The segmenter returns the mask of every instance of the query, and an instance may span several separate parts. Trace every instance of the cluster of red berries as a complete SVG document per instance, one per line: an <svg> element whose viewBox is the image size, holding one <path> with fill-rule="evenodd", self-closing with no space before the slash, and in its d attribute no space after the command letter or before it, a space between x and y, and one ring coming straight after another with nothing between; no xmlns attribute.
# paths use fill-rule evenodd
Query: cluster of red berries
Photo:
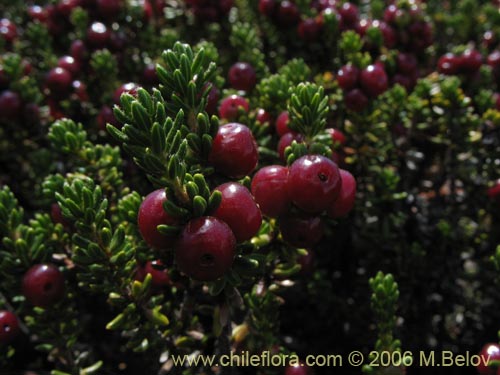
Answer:
<svg viewBox="0 0 500 375"><path fill-rule="evenodd" d="M185 2L191 9L194 15L198 20L203 21L214 22L219 21L226 16L234 5L234 0L185 0Z"/></svg>
<svg viewBox="0 0 500 375"><path fill-rule="evenodd" d="M476 368L479 375L500 375L500 346L495 343L489 343L484 345L482 349L479 354L481 359L480 364Z"/></svg>
<svg viewBox="0 0 500 375"><path fill-rule="evenodd" d="M389 83L389 79L384 67L381 63L376 63L360 69L351 64L344 65L338 72L337 79L339 85L345 93L344 98L345 106L350 110L358 112L363 110L369 103L369 98L375 98L387 90Z"/></svg>
<svg viewBox="0 0 500 375"><path fill-rule="evenodd" d="M478 50L471 48L467 48L462 54L458 55L451 53L447 53L439 58L438 63L438 71L443 74L448 75L464 74L465 75L473 75L478 72L483 62L483 58L481 54Z"/></svg>

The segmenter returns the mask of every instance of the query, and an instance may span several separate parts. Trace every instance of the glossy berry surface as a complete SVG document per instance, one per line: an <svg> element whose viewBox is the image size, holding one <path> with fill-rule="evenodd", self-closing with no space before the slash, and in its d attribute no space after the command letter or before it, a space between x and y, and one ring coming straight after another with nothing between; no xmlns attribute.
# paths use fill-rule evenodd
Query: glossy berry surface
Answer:
<svg viewBox="0 0 500 375"><path fill-rule="evenodd" d="M251 191L263 214L270 217L277 217L287 212L291 205L291 201L288 195L287 183L288 177L288 168L280 165L272 165L261 168L253 177L251 185Z"/></svg>
<svg viewBox="0 0 500 375"><path fill-rule="evenodd" d="M48 74L46 79L46 83L52 95L57 96L62 96L66 95L71 91L72 87L72 77L70 72L65 69L60 67L57 67L50 70Z"/></svg>
<svg viewBox="0 0 500 375"><path fill-rule="evenodd" d="M62 68L66 70L71 74L73 78L77 76L80 70L80 66L77 60L71 56L62 56L58 61L58 67Z"/></svg>
<svg viewBox="0 0 500 375"><path fill-rule="evenodd" d="M256 116L256 121L261 124L271 123L272 122L272 118L271 114L264 109L260 108L261 109L258 109Z"/></svg>
<svg viewBox="0 0 500 375"><path fill-rule="evenodd" d="M164 189L158 189L147 195L141 204L138 214L138 222L139 230L144 240L150 247L158 249L165 249L171 247L176 238L161 234L157 229L157 226L162 224L167 225L174 225L178 224L177 219L170 216L163 208L163 204L167 199L166 194Z"/></svg>
<svg viewBox="0 0 500 375"><path fill-rule="evenodd" d="M317 41L320 35L321 31L321 25L317 22L315 18L308 18L303 20L299 23L298 30L298 34L301 39L306 42L313 42Z"/></svg>
<svg viewBox="0 0 500 375"><path fill-rule="evenodd" d="M360 83L363 90L368 96L375 97L381 94L388 89L388 79L387 75L385 71L380 65L374 64L369 66L361 71L360 76Z"/></svg>
<svg viewBox="0 0 500 375"><path fill-rule="evenodd" d="M3 344L3 345L8 344L14 340L20 332L18 319L17 319L16 315L9 311L4 310L0 310L0 345Z"/></svg>
<svg viewBox="0 0 500 375"><path fill-rule="evenodd" d="M476 367L477 371L480 375L495 375L497 371L494 367L490 367L484 364L493 361L500 361L500 346L495 343L489 343L484 345L482 349L479 354L481 359L481 363Z"/></svg>
<svg viewBox="0 0 500 375"><path fill-rule="evenodd" d="M353 111L357 112L361 112L363 110L368 106L369 102L367 97L362 90L356 88L351 90L345 94L344 100L346 108Z"/></svg>
<svg viewBox="0 0 500 375"><path fill-rule="evenodd" d="M0 95L0 119L6 119L11 120L17 118L20 114L22 106L22 102L20 96L16 92L9 90L4 90Z"/></svg>
<svg viewBox="0 0 500 375"><path fill-rule="evenodd" d="M251 173L257 165L258 161L258 151L256 142L251 131L247 126L237 123L229 123L220 127L216 136L213 141L212 148L209 157L209 161L215 168L218 172L232 178L240 178Z"/></svg>
<svg viewBox="0 0 500 375"><path fill-rule="evenodd" d="M291 26L296 24L300 19L300 13L298 8L296 4L290 1L285 0L281 2L278 8L277 17L278 23L283 26Z"/></svg>
<svg viewBox="0 0 500 375"><path fill-rule="evenodd" d="M64 295L64 277L57 267L51 264L38 264L31 267L25 274L22 281L22 292L28 302L35 306L44 307L48 307L61 300Z"/></svg>
<svg viewBox="0 0 500 375"><path fill-rule="evenodd" d="M344 145L346 141L346 137L345 137L344 133L337 129L333 128L328 128L324 130L331 136L332 141L334 145Z"/></svg>
<svg viewBox="0 0 500 375"><path fill-rule="evenodd" d="M100 22L93 22L89 27L87 31L87 40L90 45L95 48L105 48L110 38L111 34L107 26Z"/></svg>
<svg viewBox="0 0 500 375"><path fill-rule="evenodd" d="M290 120L288 111L284 111L280 113L280 114L277 118L275 124L276 132L280 137L287 133L291 131L288 126Z"/></svg>
<svg viewBox="0 0 500 375"><path fill-rule="evenodd" d="M179 239L175 247L175 255L177 266L181 272L194 279L202 281L213 281L223 276L229 269L232 265L235 254L236 240L233 233L228 225L224 222L214 217L207 216L194 219L188 222L181 234Z"/></svg>
<svg viewBox="0 0 500 375"><path fill-rule="evenodd" d="M460 59L455 55L451 53L447 53L439 58L437 67L439 72L443 74L450 75L456 74L459 72L460 66Z"/></svg>
<svg viewBox="0 0 500 375"><path fill-rule="evenodd" d="M279 217L279 228L284 240L293 246L300 248L308 248L318 243L322 238L324 231L323 224L320 217L313 216L309 216L302 214L287 214Z"/></svg>
<svg viewBox="0 0 500 375"><path fill-rule="evenodd" d="M327 214L333 218L338 218L346 216L350 212L354 206L356 194L356 181L352 174L345 170L340 169L340 173L342 182L339 196L337 198L331 205L327 210Z"/></svg>
<svg viewBox="0 0 500 375"><path fill-rule="evenodd" d="M240 96L236 95L231 95L221 101L219 109L219 113L220 117L226 119L230 121L238 119L239 111L241 110L245 112L249 112L249 102L244 98Z"/></svg>
<svg viewBox="0 0 500 375"><path fill-rule="evenodd" d="M234 182L229 182L214 188L222 193L222 199L218 208L213 212L213 216L225 222L231 229L235 236L237 242L242 242L251 239L258 231L262 223L262 217L261 212L249 190L241 184Z"/></svg>
<svg viewBox="0 0 500 375"><path fill-rule="evenodd" d="M303 141L303 135L293 132L288 132L281 136L278 145L277 149L279 156L281 160L285 161L285 152L286 148L292 144L294 140L298 143L304 142Z"/></svg>
<svg viewBox="0 0 500 375"><path fill-rule="evenodd" d="M258 9L261 14L269 17L273 16L276 10L277 6L277 4L275 0L259 0Z"/></svg>
<svg viewBox="0 0 500 375"><path fill-rule="evenodd" d="M465 73L473 73L477 71L481 67L483 60L481 53L477 50L473 49L466 49L460 58L460 69Z"/></svg>
<svg viewBox="0 0 500 375"><path fill-rule="evenodd" d="M137 91L139 87L136 83L130 82L123 84L115 90L114 94L113 95L113 100L115 104L120 104L120 98L122 94L127 93L133 96L137 96Z"/></svg>
<svg viewBox="0 0 500 375"><path fill-rule="evenodd" d="M233 88L238 89L236 90L251 91L255 87L257 80L255 69L249 64L245 62L238 62L230 67L228 75L229 82Z"/></svg>
<svg viewBox="0 0 500 375"><path fill-rule="evenodd" d="M356 87L358 83L359 77L359 69L351 64L349 64L340 68L337 75L338 85L344 90L349 90Z"/></svg>
<svg viewBox="0 0 500 375"><path fill-rule="evenodd" d="M168 272L163 264L160 260L155 260L153 261L147 261L144 266L138 266L135 279L139 281L143 281L147 274L151 274L152 279L151 282L152 286L156 288L160 288L171 285L171 281Z"/></svg>
<svg viewBox="0 0 500 375"><path fill-rule="evenodd" d="M213 83L207 96L207 102L205 110L209 115L213 115L217 114L218 103L220 98L220 92L218 88L214 85L213 86Z"/></svg>
<svg viewBox="0 0 500 375"><path fill-rule="evenodd" d="M341 179L338 166L331 160L321 155L306 155L293 162L289 169L289 173L287 185L289 195L292 202L305 212L314 213L318 213L324 210L338 197L341 187Z"/></svg>

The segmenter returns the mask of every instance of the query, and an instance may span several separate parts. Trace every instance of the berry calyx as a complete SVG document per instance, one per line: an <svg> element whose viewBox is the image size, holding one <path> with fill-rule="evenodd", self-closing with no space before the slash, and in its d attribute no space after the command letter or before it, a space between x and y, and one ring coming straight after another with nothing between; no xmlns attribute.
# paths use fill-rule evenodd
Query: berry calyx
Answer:
<svg viewBox="0 0 500 375"><path fill-rule="evenodd" d="M238 62L230 67L228 75L229 81L232 87L238 90L251 91L255 87L257 80L255 69L249 64L245 62Z"/></svg>
<svg viewBox="0 0 500 375"><path fill-rule="evenodd" d="M181 234L179 239L175 247L175 256L177 265L180 271L193 279L201 281L213 281L223 276L229 269L232 266L235 254L236 240L233 233L228 225L224 222L214 217L207 216L194 219L188 222Z"/></svg>
<svg viewBox="0 0 500 375"><path fill-rule="evenodd" d="M162 234L157 230L157 226L162 224L167 225L174 225L178 224L178 220L169 215L163 208L163 204L167 199L166 194L164 189L158 189L147 195L141 204L138 214L138 224L139 230L144 240L150 247L158 249L165 249L173 246L176 238Z"/></svg>
<svg viewBox="0 0 500 375"><path fill-rule="evenodd" d="M222 199L219 206L212 215L217 218L223 221L230 227L234 234L237 242L243 242L252 238L258 231L262 223L262 217L260 209L255 202L254 198L248 189L242 185L234 182L229 182L214 188L222 193Z"/></svg>
<svg viewBox="0 0 500 375"><path fill-rule="evenodd" d="M338 197L327 210L327 214L332 218L338 218L346 216L350 212L354 206L355 199L356 193L356 181L352 174L345 170L340 169L340 172L342 183L339 196Z"/></svg>
<svg viewBox="0 0 500 375"><path fill-rule="evenodd" d="M9 311L5 310L0 310L0 344L8 344L14 340L20 332L18 319L15 314Z"/></svg>
<svg viewBox="0 0 500 375"><path fill-rule="evenodd" d="M245 112L249 112L249 102L244 98L240 96L236 95L232 95L222 100L219 109L219 113L220 117L229 120L229 121L237 119L241 108Z"/></svg>
<svg viewBox="0 0 500 375"><path fill-rule="evenodd" d="M338 197L341 187L341 177L338 166L332 160L320 155L307 155L298 159L290 166L287 185L289 196L293 203L305 212L314 213L318 213L324 210Z"/></svg>
<svg viewBox="0 0 500 375"><path fill-rule="evenodd" d="M261 168L253 177L251 185L251 191L262 213L269 217L277 217L286 213L290 209L291 201L288 195L287 183L288 177L288 168L280 165L272 165Z"/></svg>
<svg viewBox="0 0 500 375"><path fill-rule="evenodd" d="M64 294L64 276L55 265L49 264L38 264L31 267L25 274L22 281L22 292L28 302L35 306L44 307L49 307L61 300Z"/></svg>
<svg viewBox="0 0 500 375"><path fill-rule="evenodd" d="M230 123L219 127L218 132L213 141L208 160L215 168L218 172L232 178L240 178L246 176L254 170L258 162L258 153L257 144L250 129L245 125L237 123Z"/></svg>

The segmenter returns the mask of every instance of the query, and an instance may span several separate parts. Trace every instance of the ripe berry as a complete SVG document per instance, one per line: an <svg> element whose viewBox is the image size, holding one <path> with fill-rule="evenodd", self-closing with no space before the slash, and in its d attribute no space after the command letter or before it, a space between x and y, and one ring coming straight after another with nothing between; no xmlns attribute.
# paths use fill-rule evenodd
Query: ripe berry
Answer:
<svg viewBox="0 0 500 375"><path fill-rule="evenodd" d="M9 311L1 310L0 313L0 344L9 344L20 332L18 319L17 319L16 315Z"/></svg>
<svg viewBox="0 0 500 375"><path fill-rule="evenodd" d="M482 63L482 56L480 52L474 49L466 49L460 58L460 69L465 73L473 73L477 71L481 67Z"/></svg>
<svg viewBox="0 0 500 375"><path fill-rule="evenodd" d="M285 161L285 151L288 146L289 146L295 141L298 143L302 143L304 138L302 134L297 133L293 132L288 132L281 136L280 140L279 140L277 149L279 156L281 160Z"/></svg>
<svg viewBox="0 0 500 375"><path fill-rule="evenodd" d="M446 54L440 57L437 64L438 64L438 71L443 74L448 75L453 75L458 73L460 68L460 59L455 55L451 53L446 53Z"/></svg>
<svg viewBox="0 0 500 375"><path fill-rule="evenodd" d="M213 281L223 276L232 265L235 254L236 240L233 233L228 225L224 222L214 217L207 216L194 219L187 223L175 247L175 254L177 266L181 272L194 279L202 281Z"/></svg>
<svg viewBox="0 0 500 375"><path fill-rule="evenodd" d="M409 74L413 74L417 69L418 64L415 55L408 53L398 53L397 58L397 63L398 71L404 73Z"/></svg>
<svg viewBox="0 0 500 375"><path fill-rule="evenodd" d="M99 112L98 116L97 117L97 122L99 129L105 131L107 123L109 123L114 126L117 127L121 127L121 125L117 120L114 115L113 110L108 106L103 106Z"/></svg>
<svg viewBox="0 0 500 375"><path fill-rule="evenodd" d="M385 71L380 65L375 64L369 66L361 71L360 78L360 83L363 90L366 94L372 97L376 97L386 91L388 87L388 79L387 75Z"/></svg>
<svg viewBox="0 0 500 375"><path fill-rule="evenodd" d="M57 67L50 70L47 76L46 81L47 86L49 89L52 96L59 97L63 97L71 92L72 88L72 77L70 72L65 69L60 67Z"/></svg>
<svg viewBox="0 0 500 375"><path fill-rule="evenodd" d="M86 47L85 43L81 40L77 39L72 42L70 48L70 53L72 57L76 60L80 62L85 61L88 55L87 47Z"/></svg>
<svg viewBox="0 0 500 375"><path fill-rule="evenodd" d="M300 13L298 8L296 4L286 0L281 2L278 9L277 18L279 24L283 26L292 26L296 24L300 19Z"/></svg>
<svg viewBox="0 0 500 375"><path fill-rule="evenodd" d="M218 102L220 98L220 92L218 88L216 86L212 84L211 88L207 96L207 102L205 110L210 115L214 115L218 112L217 111Z"/></svg>
<svg viewBox="0 0 500 375"><path fill-rule="evenodd" d="M147 274L151 274L152 279L151 283L153 287L160 288L171 285L171 281L167 271L164 267L163 263L159 260L152 261L147 261L144 266L138 266L136 273L135 279L139 281L143 281Z"/></svg>
<svg viewBox="0 0 500 375"><path fill-rule="evenodd" d="M116 16L120 11L122 7L122 0L97 0L97 10L99 15L104 18L107 19L115 18Z"/></svg>
<svg viewBox="0 0 500 375"><path fill-rule="evenodd" d="M500 195L500 180L495 181L495 185L491 187L487 190L487 194L490 199L497 199Z"/></svg>
<svg viewBox="0 0 500 375"><path fill-rule="evenodd" d="M257 144L250 129L244 125L237 123L230 123L219 127L218 132L213 141L208 160L215 168L218 172L232 178L241 178L251 173L257 165L258 161L258 153Z"/></svg>
<svg viewBox="0 0 500 375"><path fill-rule="evenodd" d="M289 121L289 115L287 111L283 111L278 117L275 124L276 132L280 137L291 131L288 127Z"/></svg>
<svg viewBox="0 0 500 375"><path fill-rule="evenodd" d="M111 35L108 29L103 23L99 22L93 22L87 31L87 40L91 46L97 49L106 47Z"/></svg>
<svg viewBox="0 0 500 375"><path fill-rule="evenodd" d="M21 112L22 102L20 96L16 92L8 90L4 90L0 95L0 119L12 120L17 118Z"/></svg>
<svg viewBox="0 0 500 375"><path fill-rule="evenodd" d="M324 130L329 134L330 134L332 141L334 145L344 145L346 141L345 135L339 130L334 128L328 128Z"/></svg>
<svg viewBox="0 0 500 375"><path fill-rule="evenodd" d="M484 345L482 349L479 354L481 359L480 363L477 367L477 370L480 375L496 375L496 369L492 367L485 365L485 363L489 363L493 361L500 361L500 346L495 343L489 343Z"/></svg>
<svg viewBox="0 0 500 375"><path fill-rule="evenodd" d="M337 74L337 78L339 86L344 90L349 90L354 88L357 86L359 77L359 69L352 65L348 64L341 67Z"/></svg>
<svg viewBox="0 0 500 375"><path fill-rule="evenodd" d="M127 93L133 96L137 96L137 91L139 87L137 84L130 82L123 84L115 90L115 91L113 95L113 100L115 104L120 104L120 98L122 94Z"/></svg>
<svg viewBox="0 0 500 375"><path fill-rule="evenodd" d="M142 75L142 79L145 84L148 85L152 86L158 84L159 82L158 76L156 71L156 67L154 63L151 63L146 65L143 71Z"/></svg>
<svg viewBox="0 0 500 375"><path fill-rule="evenodd" d="M41 307L48 307L59 301L64 296L64 277L57 267L51 264L38 264L31 267L24 276L22 282L22 291L27 301L33 305Z"/></svg>
<svg viewBox="0 0 500 375"><path fill-rule="evenodd" d="M270 217L277 217L286 213L289 209L291 205L291 201L289 197L287 188L288 172L288 168L280 165L272 165L261 168L253 177L251 185L251 191L263 214Z"/></svg>
<svg viewBox="0 0 500 375"><path fill-rule="evenodd" d="M59 14L65 18L68 18L73 10L80 5L80 1L78 0L60 0L60 1L57 5L57 10Z"/></svg>
<svg viewBox="0 0 500 375"><path fill-rule="evenodd" d="M17 28L15 24L11 21L5 18L1 18L3 19L0 19L0 36L8 43L10 43L14 41L14 40L17 36Z"/></svg>
<svg viewBox="0 0 500 375"><path fill-rule="evenodd" d="M340 193L338 197L327 210L328 215L333 218L337 218L345 216L351 211L354 205L356 193L356 181L352 175L352 174L345 170L340 169L340 173L342 182Z"/></svg>
<svg viewBox="0 0 500 375"><path fill-rule="evenodd" d="M294 214L287 214L279 217L279 227L284 240L293 246L300 248L309 248L319 242L323 235L324 228L320 217Z"/></svg>
<svg viewBox="0 0 500 375"><path fill-rule="evenodd" d="M80 65L76 59L71 56L62 56L58 61L58 67L62 68L66 70L71 74L73 78L77 76L80 70Z"/></svg>
<svg viewBox="0 0 500 375"><path fill-rule="evenodd" d="M220 117L229 120L229 121L236 120L239 114L240 109L245 112L249 112L249 102L244 98L240 96L236 95L232 95L222 100L219 109L219 113Z"/></svg>
<svg viewBox="0 0 500 375"><path fill-rule="evenodd" d="M41 23L45 23L47 20L48 16L47 12L45 8L38 5L31 5L33 6L29 6L27 11L30 18L35 21L35 20L40 22Z"/></svg>
<svg viewBox="0 0 500 375"><path fill-rule="evenodd" d="M245 62L236 62L229 70L228 78L232 87L238 90L251 91L255 87L257 80L255 69L249 64Z"/></svg>
<svg viewBox="0 0 500 375"><path fill-rule="evenodd" d="M258 8L260 13L268 17L272 17L274 14L276 10L276 5L277 5L275 0L259 0Z"/></svg>
<svg viewBox="0 0 500 375"><path fill-rule="evenodd" d="M293 203L305 212L314 213L318 213L326 209L339 195L341 188L341 178L338 166L332 160L320 155L306 155L293 162L289 169L289 173L287 185L289 195Z"/></svg>
<svg viewBox="0 0 500 375"><path fill-rule="evenodd" d="M243 242L252 238L258 231L262 223L261 211L255 202L254 198L248 189L242 185L234 182L229 182L214 188L222 193L222 199L219 207L211 215L225 222L231 229L235 236L237 242Z"/></svg>
<svg viewBox="0 0 500 375"><path fill-rule="evenodd" d="M339 10L339 14L341 15L344 25L345 25L350 28L353 28L356 23L358 22L359 14L358 8L353 4L348 2L347 2L343 4L342 5Z"/></svg>
<svg viewBox="0 0 500 375"><path fill-rule="evenodd" d="M298 34L301 39L306 42L315 42L319 38L321 31L321 25L317 22L315 18L308 18L303 20L299 23L298 30Z"/></svg>
<svg viewBox="0 0 500 375"><path fill-rule="evenodd" d="M268 124L270 124L272 122L272 118L269 112L262 108L259 108L257 111L256 118L256 122L257 122L263 125L267 123Z"/></svg>
<svg viewBox="0 0 500 375"><path fill-rule="evenodd" d="M171 247L175 241L175 237L169 236L162 234L157 230L157 226L162 224L167 225L174 225L178 224L178 220L169 215L163 208L163 204L167 199L166 194L164 189L158 189L147 195L141 204L138 214L138 224L139 230L144 240L150 247L158 249L165 249Z"/></svg>
<svg viewBox="0 0 500 375"><path fill-rule="evenodd" d="M60 224L67 228L70 224L68 220L62 215L62 211L58 203L52 203L51 208L50 215L53 223L56 224Z"/></svg>

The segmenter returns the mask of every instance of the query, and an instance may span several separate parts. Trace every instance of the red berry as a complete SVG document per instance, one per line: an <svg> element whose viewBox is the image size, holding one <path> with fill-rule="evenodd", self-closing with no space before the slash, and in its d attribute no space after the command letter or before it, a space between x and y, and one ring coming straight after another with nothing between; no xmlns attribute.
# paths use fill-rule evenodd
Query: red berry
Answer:
<svg viewBox="0 0 500 375"><path fill-rule="evenodd" d="M345 216L351 211L354 206L355 199L356 193L356 181L352 175L348 171L340 169L340 173L342 182L340 193L338 197L327 210L328 215L333 218L337 218Z"/></svg>
<svg viewBox="0 0 500 375"><path fill-rule="evenodd" d="M28 11L27 11L30 18L35 21L35 20L44 23L47 21L48 15L46 9L40 6L36 5L33 5L28 7Z"/></svg>
<svg viewBox="0 0 500 375"><path fill-rule="evenodd" d="M57 12L65 18L69 18L69 17L74 9L80 5L80 1L78 0L60 0L60 1L57 5Z"/></svg>
<svg viewBox="0 0 500 375"><path fill-rule="evenodd" d="M97 117L97 121L99 129L104 131L106 128L107 123L109 123L114 126L117 127L121 127L121 125L117 120L114 115L113 110L108 106L103 106L100 111Z"/></svg>
<svg viewBox="0 0 500 375"><path fill-rule="evenodd" d="M289 169L289 173L287 185L289 195L293 203L305 212L314 213L319 213L326 209L339 195L341 188L341 178L338 166L332 160L320 155L306 155L293 162Z"/></svg>
<svg viewBox="0 0 500 375"><path fill-rule="evenodd" d="M51 210L50 215L53 223L56 224L60 224L64 226L64 227L68 227L70 223L69 222L62 214L62 211L58 203L53 203L51 206Z"/></svg>
<svg viewBox="0 0 500 375"><path fill-rule="evenodd" d="M210 115L214 115L218 112L217 111L218 102L220 98L220 92L218 88L216 86L212 84L211 88L207 96L207 102L205 110Z"/></svg>
<svg viewBox="0 0 500 375"><path fill-rule="evenodd" d="M288 176L288 168L280 165L272 165L261 168L253 177L251 185L251 190L253 195L263 214L270 217L277 217L288 212L291 205L291 201L288 194L287 184Z"/></svg>
<svg viewBox="0 0 500 375"><path fill-rule="evenodd" d="M349 90L354 88L357 86L359 78L359 69L352 65L348 64L343 66L338 72L337 78L339 86L344 90Z"/></svg>
<svg viewBox="0 0 500 375"><path fill-rule="evenodd" d="M302 134L294 133L296 132L288 132L281 136L280 140L279 140L277 149L281 160L285 161L285 152L286 148L292 144L294 140L298 143L302 143L304 138Z"/></svg>
<svg viewBox="0 0 500 375"><path fill-rule="evenodd" d="M492 68L499 67L500 65L500 52L499 50L495 50L490 54L488 55L487 60L487 64L491 66Z"/></svg>
<svg viewBox="0 0 500 375"><path fill-rule="evenodd" d="M402 73L411 74L413 74L417 69L418 64L415 55L408 53L398 53L397 57L397 61L398 71Z"/></svg>
<svg viewBox="0 0 500 375"><path fill-rule="evenodd" d="M477 367L477 370L480 375L496 375L496 369L488 366L484 363L490 363L493 361L500 361L500 346L495 343L489 343L484 345L482 349L479 354L481 359L480 363Z"/></svg>
<svg viewBox="0 0 500 375"><path fill-rule="evenodd" d="M244 98L240 96L236 95L232 95L222 100L219 109L219 113L220 117L226 119L230 121L232 120L236 120L239 114L240 108L245 112L249 112L249 102Z"/></svg>
<svg viewBox="0 0 500 375"><path fill-rule="evenodd" d="M133 96L137 96L137 91L139 87L137 84L130 82L128 83L123 84L118 88L116 89L113 95L113 100L115 104L120 104L120 98L122 94L127 93Z"/></svg>
<svg viewBox="0 0 500 375"><path fill-rule="evenodd" d="M14 41L14 40L17 36L17 28L15 24L9 20L5 18L1 18L3 19L0 19L0 36L8 43L10 43Z"/></svg>
<svg viewBox="0 0 500 375"><path fill-rule="evenodd" d="M381 21L379 21L376 26L377 27L379 28L382 33L383 37L383 44L388 48L393 48L396 46L397 42L397 36L396 32L393 27L392 27L385 22Z"/></svg>
<svg viewBox="0 0 500 375"><path fill-rule="evenodd" d="M345 94L344 100L346 107L351 110L356 112L360 112L365 109L368 104L368 99L365 94L361 90L356 88L351 90Z"/></svg>
<svg viewBox="0 0 500 375"><path fill-rule="evenodd" d="M19 117L20 113L21 113L22 103L21 97L15 92L10 90L4 90L0 95L0 119L13 120Z"/></svg>
<svg viewBox="0 0 500 375"><path fill-rule="evenodd" d="M147 274L151 274L152 279L151 282L152 286L158 288L162 288L171 284L171 281L167 271L164 267L163 263L159 260L155 260L153 261L147 261L145 265L137 267L136 275L135 279L139 281L143 281Z"/></svg>
<svg viewBox="0 0 500 375"><path fill-rule="evenodd" d="M334 146L338 144L339 145L344 145L346 141L345 135L340 130L333 128L327 128L326 131L330 135L333 142Z"/></svg>
<svg viewBox="0 0 500 375"><path fill-rule="evenodd" d="M438 71L443 74L448 75L453 75L458 73L460 68L460 59L455 55L451 53L446 53L446 54L440 57L437 64L438 64Z"/></svg>
<svg viewBox="0 0 500 375"><path fill-rule="evenodd" d="M353 4L348 2L347 2L343 4L342 5L339 10L339 14L341 15L344 25L348 26L350 28L354 27L354 25L358 22L359 14L358 8Z"/></svg>
<svg viewBox="0 0 500 375"><path fill-rule="evenodd" d="M272 118L269 112L262 108L259 108L257 111L256 118L256 122L257 122L263 125L267 123L268 124L272 122Z"/></svg>
<svg viewBox="0 0 500 375"><path fill-rule="evenodd" d="M403 16L403 11L396 6L395 4L392 4L388 6L384 12L384 21L390 24L396 24Z"/></svg>
<svg viewBox="0 0 500 375"><path fill-rule="evenodd" d="M70 53L72 57L76 60L80 62L84 61L87 57L88 53L87 48L84 42L83 41L78 39L73 41L70 47Z"/></svg>
<svg viewBox="0 0 500 375"><path fill-rule="evenodd" d="M300 19L300 13L298 8L296 4L286 0L281 2L278 9L277 18L279 24L283 26L292 26L296 24Z"/></svg>
<svg viewBox="0 0 500 375"><path fill-rule="evenodd" d="M17 319L16 315L9 311L3 310L0 313L0 344L8 344L14 340L20 332L18 319Z"/></svg>
<svg viewBox="0 0 500 375"><path fill-rule="evenodd" d="M256 142L250 129L244 125L237 123L231 123L220 126L218 132L213 141L208 160L215 168L218 172L232 178L241 178L251 173L257 165L258 161L258 151Z"/></svg>
<svg viewBox="0 0 500 375"><path fill-rule="evenodd" d="M293 246L300 248L309 248L319 242L323 235L324 228L320 217L292 214L280 216L279 223L280 230L284 240Z"/></svg>
<svg viewBox="0 0 500 375"><path fill-rule="evenodd" d="M50 70L47 76L46 81L47 86L50 90L51 95L58 97L62 97L69 94L72 89L72 77L70 72L65 69L60 67L57 67Z"/></svg>
<svg viewBox="0 0 500 375"><path fill-rule="evenodd" d="M268 17L272 17L273 16L275 12L277 7L275 6L277 5L275 0L259 0L258 8L260 13Z"/></svg>
<svg viewBox="0 0 500 375"><path fill-rule="evenodd" d="M76 59L75 59L71 56L62 56L58 61L58 67L60 67L68 71L73 77L77 76L80 70L80 65Z"/></svg>
<svg viewBox="0 0 500 375"><path fill-rule="evenodd" d="M167 225L178 225L178 220L169 215L163 208L163 204L167 199L166 194L164 189L158 189L146 196L139 209L138 216L138 224L139 230L144 240L150 247L158 249L165 249L171 247L175 241L175 237L169 236L162 234L157 230L157 226L162 224Z"/></svg>
<svg viewBox="0 0 500 375"><path fill-rule="evenodd" d="M107 27L103 23L99 22L93 22L87 31L87 40L91 46L97 49L106 47L107 44L110 38L111 34Z"/></svg>
<svg viewBox="0 0 500 375"><path fill-rule="evenodd" d="M500 195L500 180L495 181L495 185L491 187L487 190L487 194L490 199L495 199L499 197Z"/></svg>
<svg viewBox="0 0 500 375"><path fill-rule="evenodd" d="M38 264L31 267L24 276L22 282L22 291L27 301L33 305L41 307L48 307L59 301L64 296L64 277L57 267L51 264Z"/></svg>
<svg viewBox="0 0 500 375"><path fill-rule="evenodd" d="M256 73L253 67L249 64L245 62L236 62L229 70L229 81L232 87L238 90L251 91L255 87L257 80Z"/></svg>
<svg viewBox="0 0 500 375"><path fill-rule="evenodd" d="M289 119L289 113L286 111L282 111L276 120L275 126L276 130L276 132L280 137L291 131L288 126L290 120Z"/></svg>
<svg viewBox="0 0 500 375"><path fill-rule="evenodd" d="M235 236L237 242L243 242L252 238L258 231L262 223L261 211L255 202L254 198L248 189L242 185L234 182L229 182L214 188L222 193L222 199L219 207L211 215L225 222L231 229Z"/></svg>
<svg viewBox="0 0 500 375"><path fill-rule="evenodd" d="M207 216L194 219L187 223L175 247L175 254L177 266L181 272L194 279L202 281L213 281L223 276L229 269L232 265L235 254L236 240L233 233L228 225L224 222L214 217Z"/></svg>
<svg viewBox="0 0 500 375"><path fill-rule="evenodd" d="M473 73L477 71L481 66L483 61L482 56L480 52L474 49L465 50L460 59L460 70L465 73Z"/></svg>
<svg viewBox="0 0 500 375"><path fill-rule="evenodd" d="M142 79L145 84L150 86L157 85L159 82L158 76L156 71L156 67L154 63L151 63L146 65L143 71L142 75Z"/></svg>
<svg viewBox="0 0 500 375"><path fill-rule="evenodd" d="M361 71L360 78L360 83L363 90L366 94L372 97L376 97L386 91L388 87L388 79L387 75L385 71L380 65L375 64L369 66Z"/></svg>
<svg viewBox="0 0 500 375"><path fill-rule="evenodd" d="M298 34L301 39L306 42L313 42L317 41L320 35L321 31L321 24L317 22L315 18L308 18L303 20L299 23L298 30Z"/></svg>
<svg viewBox="0 0 500 375"><path fill-rule="evenodd" d="M100 16L106 19L110 19L115 18L120 11L122 7L122 0L97 0L97 10Z"/></svg>

